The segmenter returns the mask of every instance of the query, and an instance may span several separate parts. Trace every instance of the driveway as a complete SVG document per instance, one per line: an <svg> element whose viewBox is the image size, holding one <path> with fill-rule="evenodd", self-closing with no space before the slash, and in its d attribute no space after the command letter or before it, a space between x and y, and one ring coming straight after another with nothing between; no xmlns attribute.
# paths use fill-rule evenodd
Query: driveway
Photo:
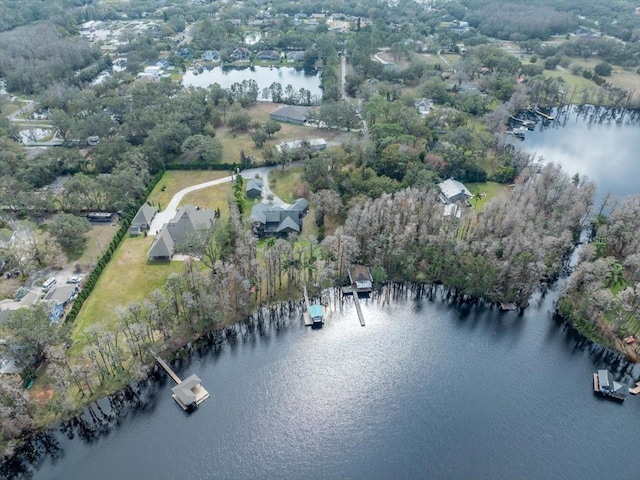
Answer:
<svg viewBox="0 0 640 480"><path fill-rule="evenodd" d="M157 213L150 226L148 235L154 236L159 232L163 225L167 223L175 217L179 205L186 194L202 189L230 182L236 179L234 175L190 186L176 193L163 211ZM262 179L264 189L262 202L280 206L285 208L289 206L272 192L268 183L268 172L277 167L276 166L247 169L241 172L242 178L248 180L258 176ZM293 162L290 166L300 166L303 162ZM273 201L267 199L268 195L273 195Z"/></svg>

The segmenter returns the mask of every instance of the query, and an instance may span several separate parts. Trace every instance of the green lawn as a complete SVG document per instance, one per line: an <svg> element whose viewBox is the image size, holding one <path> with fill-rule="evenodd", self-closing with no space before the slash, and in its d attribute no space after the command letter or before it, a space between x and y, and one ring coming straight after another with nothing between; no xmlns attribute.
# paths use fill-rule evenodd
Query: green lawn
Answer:
<svg viewBox="0 0 640 480"><path fill-rule="evenodd" d="M503 194L509 191L509 186L495 182L478 182L476 183L465 183L466 186L473 195L480 194L482 195L478 200L474 197L471 201L472 204L476 209L481 210L487 202L496 196Z"/></svg>
<svg viewBox="0 0 640 480"><path fill-rule="evenodd" d="M149 196L148 201L154 205L160 204L163 209L166 206L174 195L179 191L187 187L228 176L230 172L226 171L197 170L193 171L166 171Z"/></svg>
<svg viewBox="0 0 640 480"><path fill-rule="evenodd" d="M269 184L274 194L287 203L291 203L300 196L295 193L300 190L299 188L302 182L301 178L303 171L303 167L291 167L284 169L279 168L272 170L269 174Z"/></svg>
<svg viewBox="0 0 640 480"><path fill-rule="evenodd" d="M212 210L220 209L221 217L223 219L227 218L229 213L228 198L233 195L232 190L233 182L229 182L224 184L192 192L184 196L180 204L180 205L191 204Z"/></svg>
<svg viewBox="0 0 640 480"><path fill-rule="evenodd" d="M84 333L90 325L100 325L106 330L113 330L116 320L116 307L125 306L134 300L141 301L152 291L163 286L169 274L182 271L182 262L148 262L146 254L151 245L154 237L131 237L124 240L114 254L112 259L102 273L97 283L75 321L72 336L73 340L80 343L74 343L72 355L80 352L84 345L83 339Z"/></svg>

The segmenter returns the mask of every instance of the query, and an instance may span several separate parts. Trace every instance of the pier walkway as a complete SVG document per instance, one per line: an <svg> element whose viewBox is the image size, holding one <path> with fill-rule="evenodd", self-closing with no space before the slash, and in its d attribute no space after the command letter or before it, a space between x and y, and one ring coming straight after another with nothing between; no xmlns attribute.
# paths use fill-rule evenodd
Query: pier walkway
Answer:
<svg viewBox="0 0 640 480"><path fill-rule="evenodd" d="M303 317L305 326L311 326L314 325L309 312L310 310L310 304L307 291L306 286L303 286L303 289L305 304L303 311Z"/></svg>
<svg viewBox="0 0 640 480"><path fill-rule="evenodd" d="M361 326L365 327L365 322L363 314L361 307L360 300L357 292L353 294L353 298L355 303L356 309L359 319Z"/></svg>
<svg viewBox="0 0 640 480"><path fill-rule="evenodd" d="M196 408L201 403L210 397L209 393L201 384L201 380L197 375L193 374L183 381L177 375L166 362L152 351L150 353L156 361L174 381L177 385L172 388L172 397L180 406L184 411L190 411Z"/></svg>
<svg viewBox="0 0 640 480"><path fill-rule="evenodd" d="M177 375L164 360L152 352L150 352L157 362L166 372L174 381L176 384L180 384L182 381Z"/></svg>

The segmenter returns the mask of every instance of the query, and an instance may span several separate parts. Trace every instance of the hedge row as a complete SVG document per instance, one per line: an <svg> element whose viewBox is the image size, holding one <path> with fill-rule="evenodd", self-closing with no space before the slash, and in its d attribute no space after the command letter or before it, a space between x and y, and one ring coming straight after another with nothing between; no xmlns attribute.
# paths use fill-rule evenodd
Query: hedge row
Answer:
<svg viewBox="0 0 640 480"><path fill-rule="evenodd" d="M204 162L194 162L192 163L171 163L166 165L166 170L211 170L222 171L226 170L235 172L237 168L241 167L241 165L234 163L226 163L212 164Z"/></svg>
<svg viewBox="0 0 640 480"><path fill-rule="evenodd" d="M82 289L78 295L70 311L66 317L66 322L74 322L86 299L88 298L96 284L102 272L111 259L113 254L121 242L128 233L130 223L140 207L145 203L152 190L162 177L164 172L161 171L150 181L141 199L135 207L131 207L125 212L119 229L110 243L108 247L87 279Z"/></svg>

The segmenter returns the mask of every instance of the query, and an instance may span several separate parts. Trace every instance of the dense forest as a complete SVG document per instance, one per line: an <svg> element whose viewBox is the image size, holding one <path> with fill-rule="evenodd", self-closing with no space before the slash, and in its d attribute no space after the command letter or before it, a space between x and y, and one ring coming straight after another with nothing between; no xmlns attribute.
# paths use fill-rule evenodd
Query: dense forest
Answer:
<svg viewBox="0 0 640 480"><path fill-rule="evenodd" d="M596 216L593 225L594 236L591 242L580 249L580 259L570 279L560 303L560 312L573 321L580 331L607 344L612 344L624 348L619 339L634 335L639 331L640 306L640 247L637 232L640 227L640 196L633 196L622 202L609 198L605 206L607 212Z"/></svg>

